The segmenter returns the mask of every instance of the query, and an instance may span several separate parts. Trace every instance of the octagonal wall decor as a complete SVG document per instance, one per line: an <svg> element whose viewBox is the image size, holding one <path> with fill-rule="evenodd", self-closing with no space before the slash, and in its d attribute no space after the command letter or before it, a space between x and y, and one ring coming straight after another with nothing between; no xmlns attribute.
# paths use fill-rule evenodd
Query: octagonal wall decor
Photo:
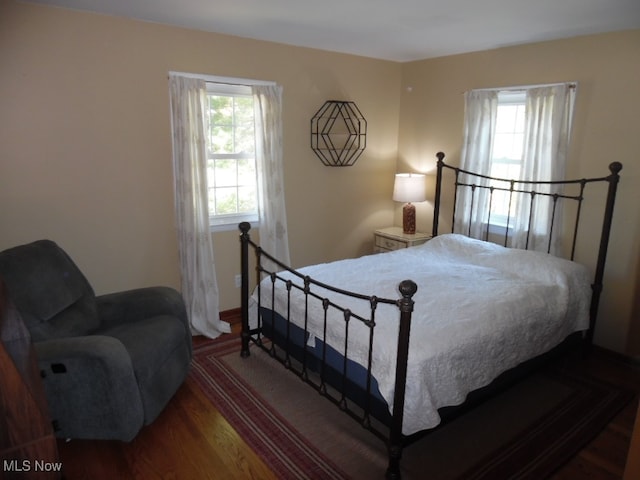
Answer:
<svg viewBox="0 0 640 480"><path fill-rule="evenodd" d="M311 148L320 159L325 166L351 166L355 163L366 147L366 138L367 122L354 102L348 101L329 100L318 110L311 120Z"/></svg>

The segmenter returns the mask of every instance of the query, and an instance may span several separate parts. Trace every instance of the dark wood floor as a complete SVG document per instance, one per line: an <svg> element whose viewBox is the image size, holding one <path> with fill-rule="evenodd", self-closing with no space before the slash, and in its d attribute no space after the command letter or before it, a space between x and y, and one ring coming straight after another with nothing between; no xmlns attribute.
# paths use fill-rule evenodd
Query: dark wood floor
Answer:
<svg viewBox="0 0 640 480"><path fill-rule="evenodd" d="M623 478L632 433L638 406L637 398L640 393L640 366L632 363L621 357L605 350L595 349L590 357L584 360L583 368L585 375L591 375L630 390L636 393L636 399L626 406L607 426L596 438L581 451L574 458L552 477L552 480L580 480L584 479L597 480L618 480ZM639 455L640 451L634 454Z"/></svg>
<svg viewBox="0 0 640 480"><path fill-rule="evenodd" d="M85 479L97 480L128 479L263 479L268 480L276 478L266 465L250 449L216 409L208 401L194 383L187 380L165 410L153 424L144 428L135 440L129 444L107 441L75 441L58 443L60 456L64 469L64 478L68 480ZM638 403L634 401L621 411L600 434L572 460L553 476L552 480L621 480L623 476ZM585 375L592 375L640 393L640 367L633 365L617 355L598 349L582 363Z"/></svg>

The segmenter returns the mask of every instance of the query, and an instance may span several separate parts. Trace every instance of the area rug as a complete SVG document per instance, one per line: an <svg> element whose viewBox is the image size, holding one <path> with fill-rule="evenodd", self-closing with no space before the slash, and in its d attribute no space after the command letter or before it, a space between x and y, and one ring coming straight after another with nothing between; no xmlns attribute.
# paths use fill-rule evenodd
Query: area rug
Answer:
<svg viewBox="0 0 640 480"><path fill-rule="evenodd" d="M632 394L595 380L582 378L552 369L546 369L531 376L461 417L405 448L401 463L403 480L424 479L444 480L463 479L488 480L513 479L543 480L566 462L601 431L615 414L632 399ZM360 426L262 351L253 347L248 359L239 356L240 342L238 336L228 336L196 347L191 375L209 399L253 450L258 454L280 479L383 479L387 464L386 448L381 440Z"/></svg>

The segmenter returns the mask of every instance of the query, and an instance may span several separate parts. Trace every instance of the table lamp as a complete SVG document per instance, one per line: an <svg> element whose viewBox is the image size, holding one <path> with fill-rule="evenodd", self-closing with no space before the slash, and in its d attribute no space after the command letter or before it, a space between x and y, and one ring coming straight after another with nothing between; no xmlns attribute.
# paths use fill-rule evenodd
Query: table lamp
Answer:
<svg viewBox="0 0 640 480"><path fill-rule="evenodd" d="M395 175L394 189L393 194L393 201L406 202L403 208L403 233L408 234L415 234L416 230L416 213L415 206L410 202L421 202L426 200L426 189L425 174L400 173Z"/></svg>

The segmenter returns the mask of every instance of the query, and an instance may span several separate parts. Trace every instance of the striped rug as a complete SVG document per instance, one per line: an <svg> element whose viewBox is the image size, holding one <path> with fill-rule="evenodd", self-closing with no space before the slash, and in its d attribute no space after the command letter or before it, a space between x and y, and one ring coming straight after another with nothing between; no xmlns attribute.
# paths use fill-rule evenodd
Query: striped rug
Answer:
<svg viewBox="0 0 640 480"><path fill-rule="evenodd" d="M343 479L349 477L320 452L281 415L264 402L260 395L225 362L225 357L232 355L239 358L240 344L240 337L233 335L194 348L194 359L191 374L205 394L253 450L260 455L265 462L280 479L297 479L304 480L327 479Z"/></svg>
<svg viewBox="0 0 640 480"><path fill-rule="evenodd" d="M535 375L408 447L403 451L402 472L404 480L428 478L438 480L469 479L481 480L524 479L539 480L545 478L568 460L602 429L615 414L632 399L632 395L596 381L576 377L555 371L546 371ZM387 460L384 443L362 428L263 352L254 348L248 360L239 357L240 339L234 335L200 345L195 348L191 375L207 396L248 444L281 479L361 479L383 478Z"/></svg>

